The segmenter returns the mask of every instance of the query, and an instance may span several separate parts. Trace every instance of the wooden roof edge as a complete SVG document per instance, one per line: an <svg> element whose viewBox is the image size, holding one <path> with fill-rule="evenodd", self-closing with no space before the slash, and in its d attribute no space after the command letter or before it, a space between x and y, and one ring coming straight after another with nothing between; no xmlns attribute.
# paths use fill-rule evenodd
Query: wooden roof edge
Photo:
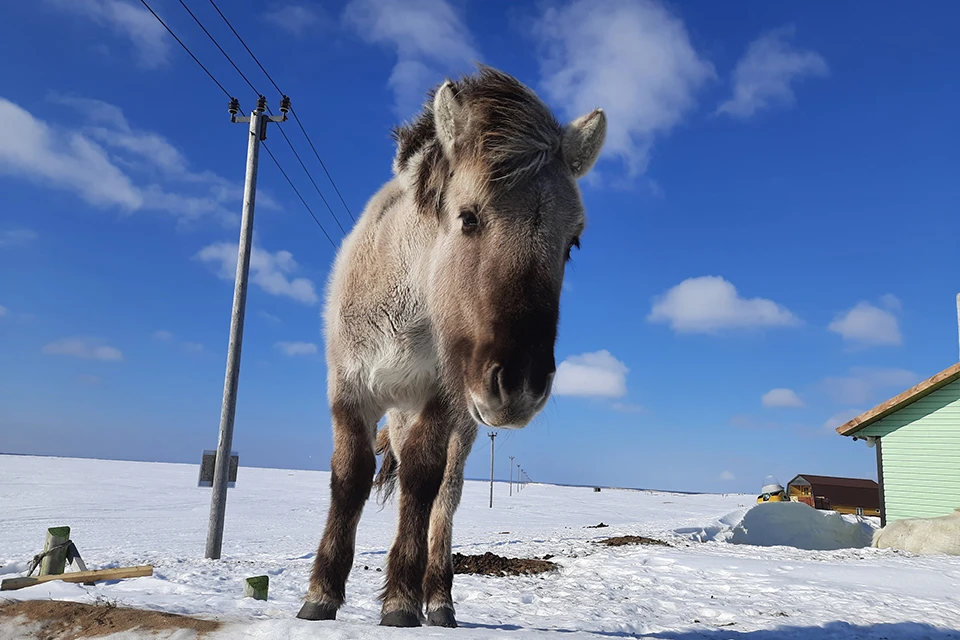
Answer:
<svg viewBox="0 0 960 640"><path fill-rule="evenodd" d="M928 395L960 378L960 361L894 397L880 404L836 428L839 435L850 436L883 418Z"/></svg>

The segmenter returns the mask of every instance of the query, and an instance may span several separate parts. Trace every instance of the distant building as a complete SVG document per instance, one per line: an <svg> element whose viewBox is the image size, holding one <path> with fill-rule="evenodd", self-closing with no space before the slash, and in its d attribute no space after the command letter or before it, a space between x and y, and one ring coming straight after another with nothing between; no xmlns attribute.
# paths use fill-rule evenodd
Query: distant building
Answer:
<svg viewBox="0 0 960 640"><path fill-rule="evenodd" d="M879 483L870 479L860 479L803 474L795 477L788 484L788 496L791 501L803 502L817 509L836 511L840 513L848 514L881 516L881 501Z"/></svg>
<svg viewBox="0 0 960 640"><path fill-rule="evenodd" d="M880 494L882 523L909 517L935 517L949 514L960 508L960 362L946 369L837 428L838 434L864 440L876 450Z"/></svg>

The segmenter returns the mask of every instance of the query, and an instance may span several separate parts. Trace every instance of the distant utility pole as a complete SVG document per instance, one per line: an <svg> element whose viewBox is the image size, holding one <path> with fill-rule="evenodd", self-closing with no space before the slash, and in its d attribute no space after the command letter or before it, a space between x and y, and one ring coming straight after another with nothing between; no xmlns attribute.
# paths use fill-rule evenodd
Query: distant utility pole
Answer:
<svg viewBox="0 0 960 640"><path fill-rule="evenodd" d="M509 458L511 462L509 469L510 474L509 487L510 487L509 491L509 495L512 496L512 471L514 456L509 456Z"/></svg>
<svg viewBox="0 0 960 640"><path fill-rule="evenodd" d="M517 464L518 470L518 492L522 487L520 484L520 478L521 468L520 464Z"/></svg>
<svg viewBox="0 0 960 640"><path fill-rule="evenodd" d="M497 434L496 432L491 432L488 434L491 440L491 460L490 483L490 499L489 506L491 509L493 505L494 475L494 441Z"/></svg>
<svg viewBox="0 0 960 640"><path fill-rule="evenodd" d="M238 387L246 299L251 252L259 152L260 142L266 138L266 127L268 122L284 122L291 103L287 96L282 97L279 116L265 116L266 98L259 96L256 108L249 117L237 117L240 107L239 102L233 97L228 105L232 123L249 123L247 156L241 227L223 396L219 429L219 438L215 464L205 558L210 559L220 559L221 555L231 452Z"/></svg>

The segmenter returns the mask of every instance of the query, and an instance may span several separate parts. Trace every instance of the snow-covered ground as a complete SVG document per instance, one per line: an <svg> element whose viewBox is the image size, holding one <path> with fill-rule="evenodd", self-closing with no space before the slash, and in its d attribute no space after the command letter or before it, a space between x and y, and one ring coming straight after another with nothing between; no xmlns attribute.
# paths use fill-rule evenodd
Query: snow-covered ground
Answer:
<svg viewBox="0 0 960 640"><path fill-rule="evenodd" d="M216 618L229 623L212 638L506 638L581 640L617 637L692 639L855 638L905 638L960 639L960 557L920 556L868 548L816 551L728 542L754 496L681 494L532 485L509 498L506 484L497 484L494 509L488 508L488 483L467 482L455 525L455 551L466 554L494 553L517 558L553 555L561 570L544 576L512 577L455 576L454 592L460 629L388 629L380 627L377 595L396 517L393 503L381 510L372 499L359 526L357 555L348 586L348 601L335 622L309 622L296 619L326 512L329 473L241 467L236 488L229 489L223 560L203 560L211 490L197 487L198 466L0 455L0 578L23 574L30 558L42 548L46 528L66 524L89 568L154 564L154 576L86 586L56 581L0 594L0 599L55 599L91 602L104 597L121 605ZM675 545L604 547L595 540L629 534L659 538ZM269 601L241 598L244 577L270 575ZM32 637L8 622L0 624L0 637ZM609 528L584 528L603 521ZM128 632L123 638L148 637Z"/></svg>

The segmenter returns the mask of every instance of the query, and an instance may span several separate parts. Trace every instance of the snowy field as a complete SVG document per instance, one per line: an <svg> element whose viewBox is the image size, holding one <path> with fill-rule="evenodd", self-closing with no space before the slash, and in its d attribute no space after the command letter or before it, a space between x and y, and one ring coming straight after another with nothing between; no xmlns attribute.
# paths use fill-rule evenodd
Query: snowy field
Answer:
<svg viewBox="0 0 960 640"><path fill-rule="evenodd" d="M335 622L309 622L296 619L326 512L329 473L241 467L236 488L229 489L223 560L203 560L211 490L197 487L198 466L0 455L0 578L22 575L30 558L42 548L46 528L66 524L89 569L152 563L154 576L86 586L56 581L0 594L3 600L52 599L94 603L106 599L125 606L194 615L227 623L209 638L359 639L386 638L518 638L572 640L623 638L771 640L775 638L901 638L960 639L960 557L920 556L868 548L810 551L790 547L732 544L737 517L720 519L754 503L754 496L680 494L531 485L509 498L506 484L497 484L494 509L488 509L488 483L468 481L454 527L454 552L534 558L552 554L561 569L541 576L511 577L454 576L454 593L460 629L388 629L380 627L377 595L395 521L395 507L369 503L359 527L357 556L347 587L347 602ZM263 574L270 575L269 601L241 598L243 578ZM670 542L673 546L601 546L594 541L618 535L642 535ZM0 621L0 638L33 638L32 626ZM156 637L136 630L112 638ZM158 637L191 638L195 632L185 630ZM609 528L584 528L603 521Z"/></svg>

